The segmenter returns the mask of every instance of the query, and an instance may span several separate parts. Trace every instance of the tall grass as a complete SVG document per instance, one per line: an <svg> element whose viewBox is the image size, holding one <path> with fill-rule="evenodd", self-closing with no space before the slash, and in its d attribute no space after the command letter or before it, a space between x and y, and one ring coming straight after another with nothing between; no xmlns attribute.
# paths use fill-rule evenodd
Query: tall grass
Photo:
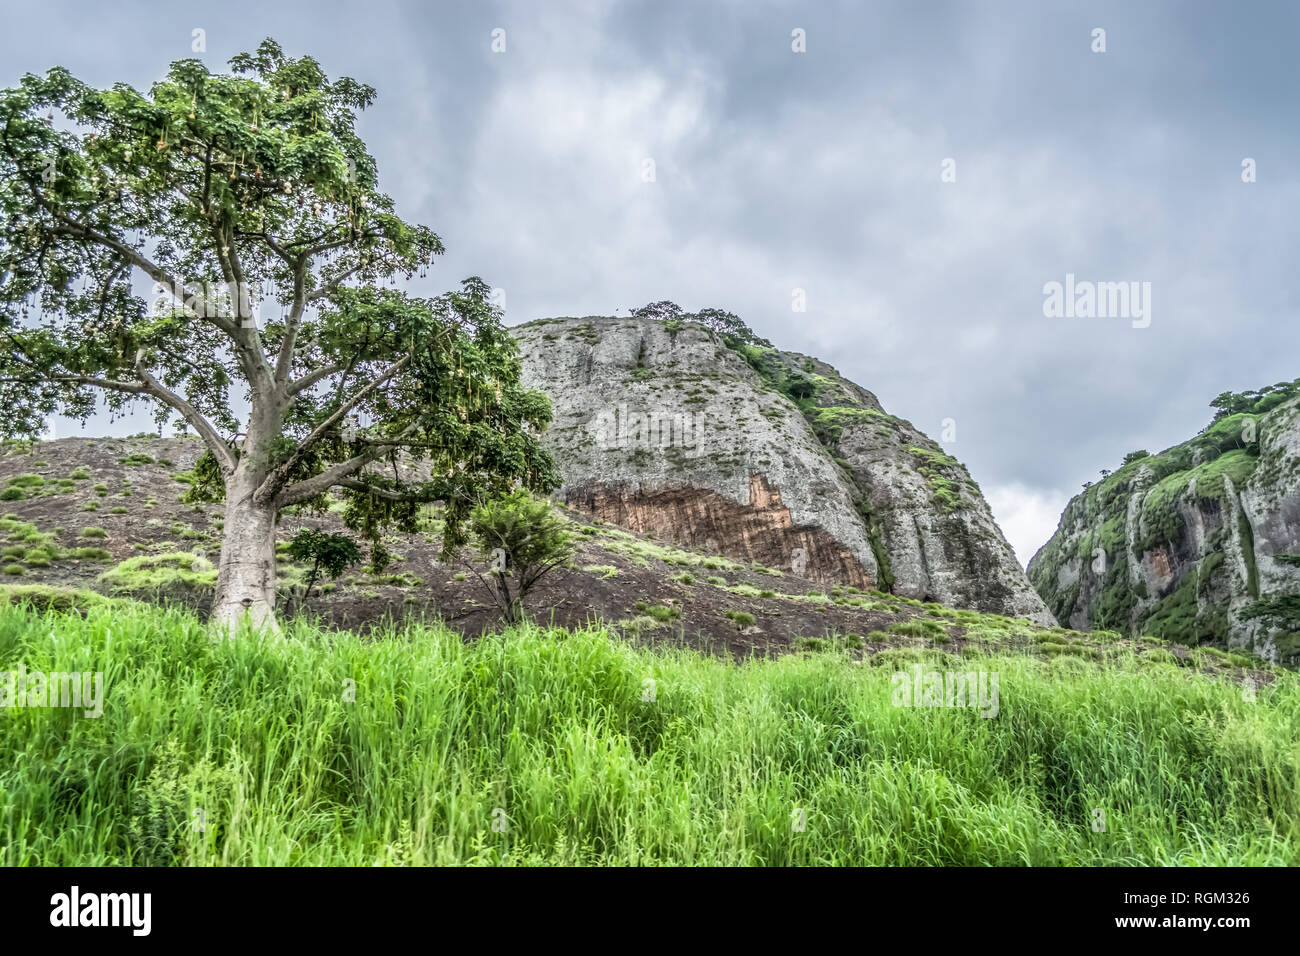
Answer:
<svg viewBox="0 0 1300 956"><path fill-rule="evenodd" d="M215 642L187 613L124 603L68 617L0 607L0 670L104 671L107 698L99 720L65 708L0 710L0 862L7 864L366 865L377 864L1295 864L1300 861L1300 693L1288 673L1247 701L1238 686L1167 665L980 657L959 666L1000 673L1000 713L988 720L969 710L892 707L892 666L873 667L824 653L735 665L690 652L635 649L595 628L572 633L527 626L469 644L438 627L407 626L363 638L290 624L285 637ZM1105 829L1094 833L1094 809L1105 810Z"/></svg>

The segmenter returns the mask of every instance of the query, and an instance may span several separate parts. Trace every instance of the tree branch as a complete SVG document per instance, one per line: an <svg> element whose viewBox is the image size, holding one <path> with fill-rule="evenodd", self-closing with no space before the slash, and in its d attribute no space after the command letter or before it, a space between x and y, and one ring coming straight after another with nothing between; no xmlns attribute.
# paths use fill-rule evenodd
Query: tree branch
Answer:
<svg viewBox="0 0 1300 956"><path fill-rule="evenodd" d="M347 363L336 363L336 364L320 367L289 384L286 390L287 395L291 397L312 386L321 380L331 375L345 370L351 366Z"/></svg>
<svg viewBox="0 0 1300 956"><path fill-rule="evenodd" d="M337 464L314 476L283 489L274 499L274 506L279 509L311 499L336 485L340 485L377 457L378 451L372 448L343 462ZM417 426L411 424L399 434L404 435L413 432ZM380 497L389 497L393 500L406 500L405 496L397 495L394 499L391 492ZM262 496L266 487L265 481L262 487L258 489L257 496ZM379 491L362 482L355 482L365 486L366 490Z"/></svg>
<svg viewBox="0 0 1300 956"><path fill-rule="evenodd" d="M90 376L74 375L65 375L63 376L48 376L49 381L83 384L109 390L133 394L142 394L148 392L145 385L109 379L101 379Z"/></svg>
<svg viewBox="0 0 1300 956"><path fill-rule="evenodd" d="M391 501L400 502L408 500L409 496L372 485L354 478L342 478L336 484L357 491L363 491Z"/></svg>
<svg viewBox="0 0 1300 956"><path fill-rule="evenodd" d="M411 360L409 355L402 357L385 371L356 393L316 427L299 445L287 459L271 471L256 492L258 500L265 501L273 499L288 480L288 476L305 455L308 449L332 429L341 419L367 396L404 367Z"/></svg>
<svg viewBox="0 0 1300 956"><path fill-rule="evenodd" d="M308 261L307 257L300 257L294 266L294 304L287 320L275 369L275 382L281 386L287 381L292 364L293 353L299 328L306 303L306 276Z"/></svg>
<svg viewBox="0 0 1300 956"><path fill-rule="evenodd" d="M170 290L174 298L177 291L181 292L182 310L194 318L210 322L234 338L238 327L226 317L219 315L206 315L184 308L184 287L182 283L131 247L108 235L103 234L56 211L46 205L52 214L63 225L56 233L60 232L91 241L115 252L128 262L138 268L157 283Z"/></svg>
<svg viewBox="0 0 1300 956"><path fill-rule="evenodd" d="M137 352L135 370L145 384L140 390L154 396L179 412L196 430L216 457L224 473L231 474L238 465L233 451L222 439L217 431L195 407L175 393L165 387L155 379L144 364L142 352Z"/></svg>

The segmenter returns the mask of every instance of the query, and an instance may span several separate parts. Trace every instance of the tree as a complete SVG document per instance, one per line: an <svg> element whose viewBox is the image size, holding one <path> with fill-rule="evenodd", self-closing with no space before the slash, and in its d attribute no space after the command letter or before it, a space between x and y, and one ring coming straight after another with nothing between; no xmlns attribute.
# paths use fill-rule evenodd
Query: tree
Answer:
<svg viewBox="0 0 1300 956"><path fill-rule="evenodd" d="M722 335L743 343L771 347L771 342L757 335L735 314L715 308L705 308L691 316L685 317L701 324Z"/></svg>
<svg viewBox="0 0 1300 956"><path fill-rule="evenodd" d="M1122 467L1150 456L1149 452L1143 449L1129 452L1124 457L1122 463Z"/></svg>
<svg viewBox="0 0 1300 956"><path fill-rule="evenodd" d="M274 627L274 539L278 514L287 506L322 506L332 488L346 500L345 522L374 544L385 526L410 531L423 504L446 502L445 556L464 541L463 518L477 494L501 494L517 484L548 491L559 478L535 436L551 419L546 396L521 388L517 351L481 278L466 279L458 290L428 300L405 294L396 283L426 269L444 246L429 228L403 221L377 183L376 163L354 131L356 115L373 101L376 91L347 77L331 82L312 57L291 59L269 38L253 53L234 56L230 74L213 74L196 59L178 61L145 95L124 84L97 91L59 67L0 93L0 396L7 434L37 436L50 413L88 416L101 398L113 412L138 399L154 403L160 423L178 415L206 443L192 495L225 500L226 518L212 618L221 627L244 618ZM149 302L135 287L152 282Z"/></svg>
<svg viewBox="0 0 1300 956"><path fill-rule="evenodd" d="M361 551L356 542L346 535L330 533L310 528L302 528L289 544L288 553L294 560L313 563L304 586L303 599L309 598L313 587L322 570L333 580L341 576L346 569L361 560Z"/></svg>
<svg viewBox="0 0 1300 956"><path fill-rule="evenodd" d="M696 313L686 313L676 304L668 300L653 302L632 311L631 316L638 318L646 318L666 322L690 321L700 324L722 336L731 345L741 343L771 347L771 343L757 335L735 314L717 308L705 308Z"/></svg>
<svg viewBox="0 0 1300 956"><path fill-rule="evenodd" d="M1217 410L1212 422L1216 422L1226 417L1247 412L1253 409L1255 403L1258 399L1259 393L1255 392L1235 393L1226 390L1211 401L1210 406Z"/></svg>
<svg viewBox="0 0 1300 956"><path fill-rule="evenodd" d="M660 321L666 321L691 317L684 316L681 308L671 301L663 300L651 303L632 311L631 316L638 318L648 318Z"/></svg>
<svg viewBox="0 0 1300 956"><path fill-rule="evenodd" d="M549 502L535 499L526 491L521 489L509 495L481 503L470 515L470 528L480 552L489 559L489 575L494 584L488 587L507 621L515 624L520 620L526 596L545 575L567 562L574 553L573 540L565 522L555 515Z"/></svg>

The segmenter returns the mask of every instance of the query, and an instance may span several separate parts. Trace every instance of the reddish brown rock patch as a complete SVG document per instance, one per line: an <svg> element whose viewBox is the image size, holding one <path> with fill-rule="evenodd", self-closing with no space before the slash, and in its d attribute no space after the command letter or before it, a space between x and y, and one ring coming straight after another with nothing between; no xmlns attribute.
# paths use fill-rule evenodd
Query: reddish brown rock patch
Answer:
<svg viewBox="0 0 1300 956"><path fill-rule="evenodd" d="M788 508L783 504L779 490L771 486L762 474L753 474L750 484L750 504L742 505L708 489L691 486L670 487L638 492L624 486L604 486L566 491L565 505L635 533L652 535L687 548L702 549L737 560L757 562L790 574L796 549L802 549L806 559L805 578L829 585L849 585L865 590L875 588L874 574L863 568L851 552L819 526L796 525Z"/></svg>

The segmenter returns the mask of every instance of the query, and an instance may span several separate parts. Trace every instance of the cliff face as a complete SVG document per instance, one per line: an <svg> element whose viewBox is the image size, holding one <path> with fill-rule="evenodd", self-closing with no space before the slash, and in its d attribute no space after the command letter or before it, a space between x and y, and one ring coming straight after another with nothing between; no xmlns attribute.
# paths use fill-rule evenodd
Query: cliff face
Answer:
<svg viewBox="0 0 1300 956"><path fill-rule="evenodd" d="M526 385L543 390L553 402L555 419L544 439L565 477L559 495L566 504L633 530L749 560L823 583L890 590L900 595L1055 623L1023 574L967 470L909 424L886 414L874 396L814 359L769 348L728 342L697 323L594 317L545 320L516 328Z"/></svg>
<svg viewBox="0 0 1300 956"><path fill-rule="evenodd" d="M1273 407L1224 417L1196 438L1158 454L1133 460L1068 503L1056 533L1029 564L1029 577L1062 624L1080 629L1099 628L1154 635L1189 644L1212 640L1245 647L1277 663L1300 661L1300 397Z"/></svg>

